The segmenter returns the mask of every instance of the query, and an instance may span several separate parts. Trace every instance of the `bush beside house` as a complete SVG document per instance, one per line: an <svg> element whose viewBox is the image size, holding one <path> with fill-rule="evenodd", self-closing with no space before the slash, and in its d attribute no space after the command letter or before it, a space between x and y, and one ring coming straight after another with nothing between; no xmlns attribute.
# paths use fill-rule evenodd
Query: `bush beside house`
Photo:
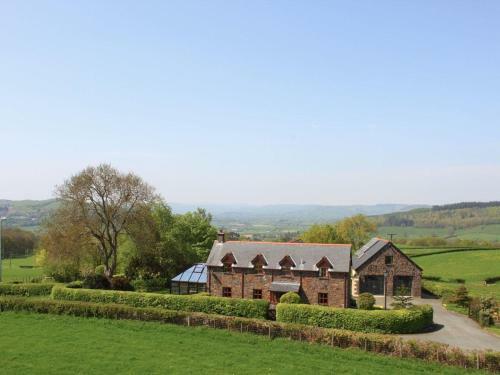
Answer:
<svg viewBox="0 0 500 375"><path fill-rule="evenodd" d="M262 300L236 299L220 297L212 297L196 295L168 295L149 293L80 289L72 289L56 286L52 292L52 298L56 300L82 301L100 303L113 303L145 308L152 307L181 311L200 312L230 316L265 319L267 317L269 302Z"/></svg>
<svg viewBox="0 0 500 375"><path fill-rule="evenodd" d="M416 306L410 309L404 310L366 310L344 309L326 307L310 305L305 305L283 304L281 303L277 305L277 321L281 322L303 324L327 328L334 328L365 332L396 333L413 333L420 332L433 323L433 309L428 305Z"/></svg>

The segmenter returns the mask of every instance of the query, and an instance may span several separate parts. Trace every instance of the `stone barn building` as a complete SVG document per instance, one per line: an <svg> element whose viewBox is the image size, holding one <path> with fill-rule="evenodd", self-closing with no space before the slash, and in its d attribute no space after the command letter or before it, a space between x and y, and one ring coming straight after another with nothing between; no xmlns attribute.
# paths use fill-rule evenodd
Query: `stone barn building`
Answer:
<svg viewBox="0 0 500 375"><path fill-rule="evenodd" d="M360 293L367 292L377 295L384 295L384 289L388 297L397 294L404 290L408 291L406 294L416 297L421 297L421 285L422 269L391 242L380 238L374 238L354 254L352 258L352 293L353 297L357 297Z"/></svg>
<svg viewBox="0 0 500 375"><path fill-rule="evenodd" d="M208 290L211 295L235 298L265 299L274 304L278 303L280 296L289 291L293 291L300 294L304 302L335 307L348 307L350 302L350 289L351 245L337 244L293 243L237 241L225 241L224 233L219 233L218 237L213 246L207 261L208 281Z"/></svg>

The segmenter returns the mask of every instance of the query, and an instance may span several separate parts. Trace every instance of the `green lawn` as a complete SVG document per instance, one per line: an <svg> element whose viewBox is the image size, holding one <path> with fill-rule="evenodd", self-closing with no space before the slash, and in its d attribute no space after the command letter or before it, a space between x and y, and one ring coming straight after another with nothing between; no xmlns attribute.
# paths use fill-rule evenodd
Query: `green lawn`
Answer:
<svg viewBox="0 0 500 375"><path fill-rule="evenodd" d="M492 295L500 299L500 283L485 286L483 280L488 277L500 276L500 249L495 250L474 250L463 252L437 254L413 258L413 260L423 268L425 276L440 276L443 280L448 281L452 279L460 278L466 280L465 285L473 295ZM440 283L454 287L458 287L461 284L450 282Z"/></svg>
<svg viewBox="0 0 500 375"><path fill-rule="evenodd" d="M41 267L33 268L22 268L19 266L34 266L35 264L34 256L30 256L25 258L3 259L2 263L2 267L3 281L7 282L12 281L29 281L30 278L34 278L42 276L43 271Z"/></svg>
<svg viewBox="0 0 500 375"><path fill-rule="evenodd" d="M0 314L0 331L2 335L0 342L0 371L2 375L13 374L100 374L163 374L167 373L252 374L290 374L294 373L309 374L415 374L432 373L447 374L466 373L465 370L437 365L415 360L406 360L367 353L357 350L345 350L278 339L271 341L264 337L203 328L192 328L152 323L106 320L9 312Z"/></svg>

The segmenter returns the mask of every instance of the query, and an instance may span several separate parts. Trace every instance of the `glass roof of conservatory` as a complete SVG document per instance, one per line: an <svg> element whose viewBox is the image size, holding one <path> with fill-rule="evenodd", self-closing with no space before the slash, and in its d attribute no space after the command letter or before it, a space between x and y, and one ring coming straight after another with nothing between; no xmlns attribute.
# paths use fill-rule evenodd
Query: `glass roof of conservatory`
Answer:
<svg viewBox="0 0 500 375"><path fill-rule="evenodd" d="M175 282L198 283L207 283L207 269L206 264L202 263L198 263L176 276L170 281Z"/></svg>

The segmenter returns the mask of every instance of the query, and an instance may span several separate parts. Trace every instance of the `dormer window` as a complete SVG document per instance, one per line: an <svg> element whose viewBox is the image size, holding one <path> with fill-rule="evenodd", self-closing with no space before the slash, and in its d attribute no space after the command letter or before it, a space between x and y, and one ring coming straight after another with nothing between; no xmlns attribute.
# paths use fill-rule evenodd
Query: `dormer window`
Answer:
<svg viewBox="0 0 500 375"><path fill-rule="evenodd" d="M296 267L296 265L294 261L290 256L286 255L279 263L281 270L287 273L290 273L292 268L292 267Z"/></svg>
<svg viewBox="0 0 500 375"><path fill-rule="evenodd" d="M265 258L262 254L258 254L251 262L254 268L254 273L258 274L262 274L263 272L263 267L268 264Z"/></svg>
<svg viewBox="0 0 500 375"><path fill-rule="evenodd" d="M227 253L221 260L222 265L223 263L223 272L232 272L233 266L233 265L237 263L235 258L232 253Z"/></svg>
<svg viewBox="0 0 500 375"><path fill-rule="evenodd" d="M320 267L322 268L319 268L319 277L323 277L324 278L328 276L328 268L324 267Z"/></svg>
<svg viewBox="0 0 500 375"><path fill-rule="evenodd" d="M333 266L329 259L327 257L323 257L316 265L319 271L319 277L325 278L329 276L329 270L333 268Z"/></svg>

